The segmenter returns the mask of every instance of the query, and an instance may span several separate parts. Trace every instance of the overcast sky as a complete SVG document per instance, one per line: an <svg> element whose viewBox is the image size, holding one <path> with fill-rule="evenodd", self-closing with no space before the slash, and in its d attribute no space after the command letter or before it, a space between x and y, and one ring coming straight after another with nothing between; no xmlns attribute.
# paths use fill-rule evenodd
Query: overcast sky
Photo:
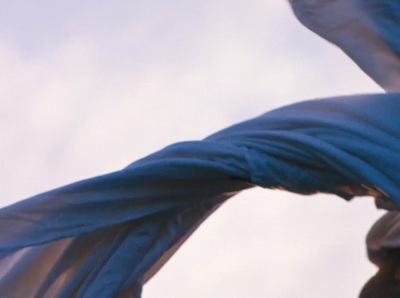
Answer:
<svg viewBox="0 0 400 298"><path fill-rule="evenodd" d="M296 21L286 1L249 1L229 0L211 1L150 0L144 1L62 0L10 1L0 0L0 202L4 205L74 181L120 169L137 159L176 141L200 139L231 124L256 116L274 108L301 100L331 96L382 91L336 48L309 32ZM294 298L355 298L363 284L376 270L366 259L364 241L366 233L379 214L370 198L357 199L350 204L335 196L319 195L305 197L277 191L254 189L243 193L232 199L208 220L189 240L176 255L144 288L144 298L236 298L259 297Z"/></svg>

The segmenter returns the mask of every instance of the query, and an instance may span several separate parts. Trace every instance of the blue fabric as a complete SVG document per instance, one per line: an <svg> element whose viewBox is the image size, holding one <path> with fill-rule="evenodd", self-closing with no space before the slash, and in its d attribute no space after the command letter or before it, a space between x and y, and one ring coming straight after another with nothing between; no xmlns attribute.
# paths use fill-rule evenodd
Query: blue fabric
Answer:
<svg viewBox="0 0 400 298"><path fill-rule="evenodd" d="M346 199L356 195L374 194L379 202L400 206L400 160L397 155L400 150L400 117L400 94L376 94L307 101L284 107L219 131L203 140L177 143L133 163L123 170L71 184L33 197L0 210L0 292L5 297L87 297L140 297L141 287L169 258L204 219L227 199L242 190L257 185L268 188L280 188L302 194L312 194L318 192L334 193Z"/></svg>
<svg viewBox="0 0 400 298"><path fill-rule="evenodd" d="M315 0L290 0L291 6L297 18L303 25L323 38L336 45L340 48L368 75L387 92L400 92L400 2L396 0L337 0L333 1Z"/></svg>
<svg viewBox="0 0 400 298"><path fill-rule="evenodd" d="M388 43L389 47L393 50L398 57L400 57L400 2L391 0L364 0L362 3L366 6L368 13L370 17L373 21L376 27L380 32L384 40Z"/></svg>

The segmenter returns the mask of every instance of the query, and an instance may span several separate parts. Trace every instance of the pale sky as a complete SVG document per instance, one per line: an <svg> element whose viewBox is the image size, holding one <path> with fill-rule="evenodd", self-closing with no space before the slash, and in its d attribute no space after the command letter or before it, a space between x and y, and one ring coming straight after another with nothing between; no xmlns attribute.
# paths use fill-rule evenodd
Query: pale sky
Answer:
<svg viewBox="0 0 400 298"><path fill-rule="evenodd" d="M305 29L295 19L286 0L270 1L206 0L194 2L149 0L145 1L62 0L12 1L0 0L0 162L0 188L1 206L71 182L120 169L137 159L177 141L200 139L231 124L256 116L274 108L301 100L339 95L383 92L363 72L337 49ZM283 192L256 189L244 192L231 200L206 221L173 258L144 288L143 298L234 298L263 297L286 298L355 298L364 282L376 271L366 258L364 239L369 228L382 211L376 210L371 198L358 199L348 203L337 197L325 195L306 197Z"/></svg>

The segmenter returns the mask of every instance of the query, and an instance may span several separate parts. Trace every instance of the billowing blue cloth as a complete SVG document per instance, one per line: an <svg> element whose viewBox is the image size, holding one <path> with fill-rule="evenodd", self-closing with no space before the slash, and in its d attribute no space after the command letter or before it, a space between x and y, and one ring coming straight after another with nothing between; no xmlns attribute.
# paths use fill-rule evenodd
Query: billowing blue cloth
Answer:
<svg viewBox="0 0 400 298"><path fill-rule="evenodd" d="M321 0L290 0L293 11L300 22L315 33L339 47L367 74L388 92L400 92L400 1L396 0L337 0L333 1Z"/></svg>
<svg viewBox="0 0 400 298"><path fill-rule="evenodd" d="M23 298L30 297L86 297L140 297L141 287L169 258L202 221L227 199L242 190L257 185L268 188L278 188L301 194L312 194L318 192L334 193L346 199L356 195L373 194L380 205L392 207L400 206L400 160L398 156L400 149L400 94L379 94L354 96L302 102L275 110L217 132L203 140L177 143L133 163L120 171L71 184L33 197L0 210L0 292L3 297Z"/></svg>
<svg viewBox="0 0 400 298"><path fill-rule="evenodd" d="M290 0L294 12L299 21L308 28L320 36L341 48L359 67L384 89L388 92L400 92L400 1L396 0L337 0L333 1L315 0ZM372 228L367 238L367 248L369 257L379 268L378 273L366 284L359 298L400 298L400 216L398 212L389 212L380 219ZM377 200L379 205L389 207L386 200ZM399 171L396 167L389 167L384 172ZM393 121L392 117L386 121ZM397 156L392 156L395 161ZM369 193L374 194L373 190Z"/></svg>

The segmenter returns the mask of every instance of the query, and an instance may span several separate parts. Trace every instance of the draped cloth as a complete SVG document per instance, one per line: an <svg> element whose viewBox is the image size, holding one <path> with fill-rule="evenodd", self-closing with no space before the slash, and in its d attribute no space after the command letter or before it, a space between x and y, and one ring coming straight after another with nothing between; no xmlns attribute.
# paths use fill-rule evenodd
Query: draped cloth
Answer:
<svg viewBox="0 0 400 298"><path fill-rule="evenodd" d="M400 116L400 94L382 94L353 96L303 102L278 109L220 131L203 140L177 143L135 162L120 171L74 183L33 197L0 210L0 296L11 298L61 298L82 297L117 298L140 297L143 284L152 277L201 223L228 199L242 190L255 186L282 189L301 194L332 193L347 199L360 195L371 195L375 197L377 205L387 209L397 209L400 205ZM398 1L386 0L306 1L290 0L295 14L305 26L341 48L369 75L387 91L400 91L400 5ZM393 211L388 213L374 225L367 238L368 253L371 260L379 266L379 272L364 287L360 297L400 297L400 217L398 212Z"/></svg>
<svg viewBox="0 0 400 298"><path fill-rule="evenodd" d="M334 0L330 1L324 0L290 0L293 11L298 19L304 26L341 49L367 74L384 89L388 92L400 92L400 1L396 0Z"/></svg>
<svg viewBox="0 0 400 298"><path fill-rule="evenodd" d="M393 208L400 205L400 158L400 117L400 94L375 94L306 101L277 109L250 120L231 126L200 141L191 141L174 144L133 163L120 171L77 182L30 198L0 210L0 292L2 297L18 298L83 297L140 297L142 286L171 256L195 229L217 208L226 200L242 190L258 185L265 188L282 189L301 194L312 194L317 192L332 193L349 200L355 195L374 195L378 205Z"/></svg>
<svg viewBox="0 0 400 298"><path fill-rule="evenodd" d="M338 0L332 1L312 0L308 1L302 0L290 0L295 15L302 24L312 31L340 48L367 74L384 89L388 92L400 92L400 1L396 0ZM400 297L400 216L398 212L389 212L380 219L372 228L367 237L367 249L370 260L376 264L379 269L376 275L366 284L361 293L362 298L383 298ZM387 167L387 172L395 169Z"/></svg>

